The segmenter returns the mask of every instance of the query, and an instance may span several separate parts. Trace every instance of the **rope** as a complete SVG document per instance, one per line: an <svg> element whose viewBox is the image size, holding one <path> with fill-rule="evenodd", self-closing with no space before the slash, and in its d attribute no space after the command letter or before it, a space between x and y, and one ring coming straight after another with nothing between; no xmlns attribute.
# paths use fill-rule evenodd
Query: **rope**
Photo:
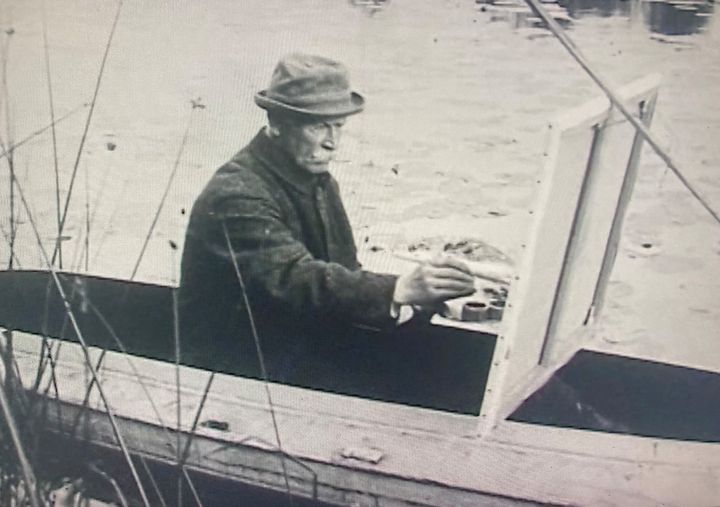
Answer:
<svg viewBox="0 0 720 507"><path fill-rule="evenodd" d="M708 203L692 185L682 173L678 167L643 123L633 116L619 97L591 66L588 61L558 23L554 19L541 4L539 0L525 0L529 6L547 25L552 32L572 56L602 90L611 102L627 119L646 141L686 188L700 203L719 225L720 223L720 214L711 207Z"/></svg>

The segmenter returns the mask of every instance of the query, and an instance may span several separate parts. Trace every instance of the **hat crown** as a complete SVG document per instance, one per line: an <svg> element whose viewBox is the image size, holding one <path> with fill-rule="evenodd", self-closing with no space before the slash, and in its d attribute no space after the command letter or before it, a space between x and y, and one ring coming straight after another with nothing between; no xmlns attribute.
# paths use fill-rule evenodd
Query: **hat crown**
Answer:
<svg viewBox="0 0 720 507"><path fill-rule="evenodd" d="M350 97L350 88L347 70L342 64L322 57L309 55L293 54L280 61L275 69L267 95L272 98L282 100L294 105L305 105L332 98Z"/></svg>
<svg viewBox="0 0 720 507"><path fill-rule="evenodd" d="M293 53L282 58L274 70L269 87L256 95L256 103L266 109L286 110L313 115L344 115L353 114L362 110L363 99L351 90L348 71L344 65L339 62L320 56L297 53Z"/></svg>

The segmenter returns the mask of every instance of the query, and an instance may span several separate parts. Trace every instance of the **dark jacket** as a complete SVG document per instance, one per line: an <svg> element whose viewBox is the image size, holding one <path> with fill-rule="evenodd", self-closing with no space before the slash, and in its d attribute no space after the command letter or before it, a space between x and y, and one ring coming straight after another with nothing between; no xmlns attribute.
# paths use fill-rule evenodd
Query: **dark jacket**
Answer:
<svg viewBox="0 0 720 507"><path fill-rule="evenodd" d="M217 171L194 204L187 231L182 261L182 274L179 300L184 356L200 366L255 376L259 374L255 345L250 330L248 313L231 255L235 257L272 378L280 380L301 365L306 358L334 345L332 340L351 325L385 328L395 325L389 313L396 277L360 270L350 224L340 198L337 182L330 174L315 175L299 167L261 131L251 143Z"/></svg>

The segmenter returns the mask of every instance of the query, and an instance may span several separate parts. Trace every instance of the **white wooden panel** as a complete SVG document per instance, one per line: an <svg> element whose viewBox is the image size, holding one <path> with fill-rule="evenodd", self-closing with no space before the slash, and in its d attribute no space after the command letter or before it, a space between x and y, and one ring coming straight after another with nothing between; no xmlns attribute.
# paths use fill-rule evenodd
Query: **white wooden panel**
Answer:
<svg viewBox="0 0 720 507"><path fill-rule="evenodd" d="M527 372L537 365L553 305L555 289L563 267L564 256L573 225L574 211L578 205L589 160L595 132L590 128L583 126L560 132L556 126L551 126L559 136L556 153L551 156L555 164L542 180L541 184L547 191L537 210L538 218L533 237L528 243L526 251L530 261L523 270L519 283L527 285L522 300L509 302L515 306L516 315L523 317L517 319L517 326L514 332L518 339L513 348L509 382L513 384L526 378Z"/></svg>
<svg viewBox="0 0 720 507"><path fill-rule="evenodd" d="M481 413L481 431L486 432L495 424L501 405L509 405L504 398L511 392L523 392L519 387L531 381L545 345L559 343L558 337L569 336L585 322L597 285L624 178L630 160L633 133L624 126L624 121L612 112L609 101L603 97L590 102L559 117L549 127L549 140L545 164L538 181L540 187L535 209L531 211L536 217L519 271L510 292L503 323L505 327L498 340ZM638 111L638 103L654 98L659 80L655 75L627 85L619 94ZM568 347L556 347L566 352ZM564 352L557 357L568 357Z"/></svg>
<svg viewBox="0 0 720 507"><path fill-rule="evenodd" d="M503 320L504 330L498 338L480 415L480 425L482 433L487 433L495 424L504 392L518 383L527 381L529 374L537 364L553 302L552 290L556 286L562 266L563 256L569 238L573 215L567 212L577 206L593 136L590 126L585 124L587 107L583 107L573 130L558 122L549 125L549 138L544 167L538 178L539 192L535 207L530 212L536 215L535 224L526 244L519 271L511 287ZM609 102L599 102L601 115L596 109L593 118L601 118L609 113ZM565 136L575 134L576 150L567 143Z"/></svg>
<svg viewBox="0 0 720 507"><path fill-rule="evenodd" d="M593 170L588 172L582 204L577 211L575 225L564 263L562 276L558 284L552 316L544 337L545 345L541 351L541 360L549 360L551 351L557 352L559 341L584 324L589 314L594 292L611 226L616 205L632 143L633 133L632 126L625 122L612 124L601 127L599 149L593 163ZM606 145L610 149L603 149Z"/></svg>
<svg viewBox="0 0 720 507"><path fill-rule="evenodd" d="M643 139L639 132L635 132L632 150L624 183L621 191L602 266L599 276L593 300L594 311L597 313L601 312L604 301L606 287L616 258L623 224L637 176L640 156L642 149ZM641 115L645 125L649 127L653 117L657 96L653 96L645 102Z"/></svg>
<svg viewBox="0 0 720 507"><path fill-rule="evenodd" d="M579 345L565 340L586 323L592 305L618 205L626 174L632 169L633 177L639 157L633 155L633 146L637 149L633 126L614 108L610 117L602 129L602 140L593 159L591 169L588 174L582 200L577 210L576 221L566 256L562 276L559 282L556 298L540 359L548 362L568 348ZM637 117L641 116L642 104L654 100L658 84L656 77L641 81L641 85L626 89L624 96L631 105ZM631 184L627 191L628 197L632 190Z"/></svg>

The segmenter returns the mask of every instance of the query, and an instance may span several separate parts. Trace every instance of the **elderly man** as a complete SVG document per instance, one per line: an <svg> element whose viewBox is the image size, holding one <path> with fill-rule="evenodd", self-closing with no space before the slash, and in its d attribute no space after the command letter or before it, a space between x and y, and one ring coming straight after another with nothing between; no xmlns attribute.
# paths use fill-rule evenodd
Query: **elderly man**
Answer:
<svg viewBox="0 0 720 507"><path fill-rule="evenodd" d="M393 334L418 307L430 308L447 299L473 293L473 278L464 264L451 258L440 258L401 277L364 271L357 260L352 231L334 178L328 172L347 118L363 110L364 98L351 90L346 69L340 63L318 56L291 54L278 62L269 87L255 95L256 104L267 111L268 123L249 144L216 172L193 206L183 255L180 301L184 347L195 364L257 377L261 374L254 334L259 336L271 380L333 388L331 376L353 375L345 361L350 357L378 365L388 353L378 350L374 358L363 355L380 341L392 340ZM377 330L363 335L360 328Z"/></svg>

